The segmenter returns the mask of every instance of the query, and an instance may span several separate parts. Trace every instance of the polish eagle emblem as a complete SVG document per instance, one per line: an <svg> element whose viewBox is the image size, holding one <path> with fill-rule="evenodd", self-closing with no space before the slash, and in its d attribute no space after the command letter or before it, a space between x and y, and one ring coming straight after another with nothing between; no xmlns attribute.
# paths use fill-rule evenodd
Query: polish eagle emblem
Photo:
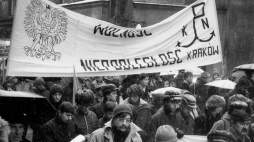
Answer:
<svg viewBox="0 0 254 142"><path fill-rule="evenodd" d="M60 59L62 55L61 53L54 50L54 46L61 43L62 42L66 39L67 33L67 17L65 12L57 8L54 8L49 5L44 5L39 1L41 0L32 0L30 4L25 12L25 19L24 17L25 30L27 34L32 40L33 42L31 46L24 46L25 54L28 56L40 58L44 61L46 59L51 59L55 61L60 60Z"/></svg>

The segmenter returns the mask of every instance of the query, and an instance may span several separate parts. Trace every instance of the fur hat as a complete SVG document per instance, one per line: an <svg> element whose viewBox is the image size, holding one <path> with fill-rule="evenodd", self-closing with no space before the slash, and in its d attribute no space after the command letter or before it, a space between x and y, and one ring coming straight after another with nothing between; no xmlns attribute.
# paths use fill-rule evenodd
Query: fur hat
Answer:
<svg viewBox="0 0 254 142"><path fill-rule="evenodd" d="M133 117L132 110L130 106L126 104L119 104L121 105L116 106L113 112L113 120L118 114L123 113L127 113L131 115L131 119Z"/></svg>
<svg viewBox="0 0 254 142"><path fill-rule="evenodd" d="M63 94L63 87L59 84L55 84L51 86L50 90L50 94L54 94L58 92L59 93Z"/></svg>
<svg viewBox="0 0 254 142"><path fill-rule="evenodd" d="M251 100L248 98L240 94L236 94L232 96L228 99L228 114L229 112L230 116L233 111L235 107L242 107L246 108L246 112L250 114L251 114L252 110L250 104L251 104Z"/></svg>
<svg viewBox="0 0 254 142"><path fill-rule="evenodd" d="M221 141L226 142L233 142L234 140L232 134L230 132L219 130L215 130L208 134L207 138L208 140L208 142L223 142Z"/></svg>
<svg viewBox="0 0 254 142"><path fill-rule="evenodd" d="M79 90L75 95L75 101L77 105L81 105L90 106L92 103L93 105L94 99L94 95L92 91L87 89L88 90Z"/></svg>
<svg viewBox="0 0 254 142"><path fill-rule="evenodd" d="M205 105L207 109L208 108L209 109L210 108L211 109L220 107L224 107L226 103L225 99L222 97L218 95L212 95L212 96L207 99L209 100L207 100Z"/></svg>
<svg viewBox="0 0 254 142"><path fill-rule="evenodd" d="M246 76L242 76L238 81L236 85L238 87L244 87L249 88L251 85L251 83Z"/></svg>
<svg viewBox="0 0 254 142"><path fill-rule="evenodd" d="M45 85L45 82L43 78L42 77L38 77L34 80L33 84L34 86Z"/></svg>
<svg viewBox="0 0 254 142"><path fill-rule="evenodd" d="M116 86L113 84L106 84L102 86L102 94L105 98L106 96L107 95L111 92L117 90Z"/></svg>
<svg viewBox="0 0 254 142"><path fill-rule="evenodd" d="M176 142L178 141L177 136L177 134L173 128L169 125L163 125L161 126L157 129L157 131L155 137L155 142Z"/></svg>

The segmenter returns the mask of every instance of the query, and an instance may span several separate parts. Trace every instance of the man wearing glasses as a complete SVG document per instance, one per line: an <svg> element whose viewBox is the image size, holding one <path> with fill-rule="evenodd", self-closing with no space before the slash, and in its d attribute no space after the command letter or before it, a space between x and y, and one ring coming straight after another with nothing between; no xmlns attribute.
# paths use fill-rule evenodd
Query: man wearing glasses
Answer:
<svg viewBox="0 0 254 142"><path fill-rule="evenodd" d="M98 129L92 133L90 138L90 142L142 142L140 135L137 132L142 130L132 122L132 111L129 105L122 104L117 106L116 107L113 112L113 119L108 122L107 122L103 128Z"/></svg>

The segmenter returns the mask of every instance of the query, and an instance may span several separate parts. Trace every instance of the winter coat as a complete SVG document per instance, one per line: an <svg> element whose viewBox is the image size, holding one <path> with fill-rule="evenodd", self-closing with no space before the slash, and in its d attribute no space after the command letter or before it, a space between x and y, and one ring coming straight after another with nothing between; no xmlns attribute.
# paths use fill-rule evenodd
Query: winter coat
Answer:
<svg viewBox="0 0 254 142"><path fill-rule="evenodd" d="M114 142L114 138L113 140L114 135L112 129L112 124L111 126L112 121L108 121L110 122L107 122L103 128L98 129L91 134L90 141L88 142ZM142 142L140 135L139 136L138 131L141 131L141 129L133 123L130 123L130 132L125 141L126 142Z"/></svg>
<svg viewBox="0 0 254 142"><path fill-rule="evenodd" d="M211 132L215 130L226 130L230 128L231 126L231 122L230 124L231 118L231 117L228 113L227 111L220 120L214 123L214 124L210 131Z"/></svg>
<svg viewBox="0 0 254 142"><path fill-rule="evenodd" d="M205 107L205 103L207 100L209 96L208 95L208 88L209 88L206 84L205 86L206 82L205 82L200 79L199 81L198 79L196 83L192 83L190 86L190 90L192 94L196 95L196 101L197 101L196 103L199 107L202 113L203 112L204 112Z"/></svg>
<svg viewBox="0 0 254 142"><path fill-rule="evenodd" d="M183 117L182 116L180 112L176 112L175 114L171 115L166 114L164 110L164 107L161 107L152 117L152 119L150 125L150 130L152 130L152 131L149 135L151 136L149 140L149 142L152 142L154 139L155 134L158 128L163 125L169 125L173 127L174 129L178 129L183 131L184 133L186 129L186 124Z"/></svg>
<svg viewBox="0 0 254 142"><path fill-rule="evenodd" d="M139 127L145 131L147 133L144 135L146 135L150 133L150 132L149 128L150 130L149 123L151 122L152 114L149 104L147 102L140 98L140 102L138 107L135 109L136 111L137 116L134 115L134 117L135 117L133 122ZM122 103L123 104L130 104L129 102L129 98L125 99ZM147 139L146 136L144 138L144 140Z"/></svg>
<svg viewBox="0 0 254 142"><path fill-rule="evenodd" d="M142 88L143 93L144 94L139 97L142 98L144 101L149 102L150 102L151 98L150 100L150 95L149 94L152 90L153 89L149 86L146 86L144 91Z"/></svg>
<svg viewBox="0 0 254 142"><path fill-rule="evenodd" d="M231 126L227 131L228 133L229 131L232 135L235 142L251 142L250 138L246 135L239 135L239 133L237 133Z"/></svg>
<svg viewBox="0 0 254 142"><path fill-rule="evenodd" d="M88 111L88 114L86 115L78 110L77 109L74 113L73 118L74 122L77 126L77 133L80 134L85 135L90 134L95 130L99 128L99 124L98 119L96 115L96 114L91 111Z"/></svg>
<svg viewBox="0 0 254 142"><path fill-rule="evenodd" d="M104 103L102 100L101 102L96 104L91 107L91 111L92 111L96 114L98 119L102 118L104 114Z"/></svg>
<svg viewBox="0 0 254 142"><path fill-rule="evenodd" d="M42 132L41 136L42 142L70 142L75 136L75 125L73 121L68 121L68 123L64 123L59 117L59 115L56 115L55 118L54 118L48 122L44 125L41 132Z"/></svg>
<svg viewBox="0 0 254 142"><path fill-rule="evenodd" d="M218 115L214 117L209 111L210 110L205 109L205 114L203 114L199 116L195 119L194 130L193 134L196 135L207 135L212 127L213 127L214 123L221 119L220 116L221 115Z"/></svg>

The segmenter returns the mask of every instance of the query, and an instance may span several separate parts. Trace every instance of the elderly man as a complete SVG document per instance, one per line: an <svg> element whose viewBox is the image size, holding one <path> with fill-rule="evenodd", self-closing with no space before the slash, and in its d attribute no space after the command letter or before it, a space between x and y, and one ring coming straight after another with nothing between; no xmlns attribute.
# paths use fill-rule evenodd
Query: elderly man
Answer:
<svg viewBox="0 0 254 142"><path fill-rule="evenodd" d="M129 105L122 104L117 106L116 107L113 112L113 117L111 121L107 122L103 128L98 129L92 133L90 138L90 142L142 142L140 135L137 132L142 130L132 122L132 111Z"/></svg>

